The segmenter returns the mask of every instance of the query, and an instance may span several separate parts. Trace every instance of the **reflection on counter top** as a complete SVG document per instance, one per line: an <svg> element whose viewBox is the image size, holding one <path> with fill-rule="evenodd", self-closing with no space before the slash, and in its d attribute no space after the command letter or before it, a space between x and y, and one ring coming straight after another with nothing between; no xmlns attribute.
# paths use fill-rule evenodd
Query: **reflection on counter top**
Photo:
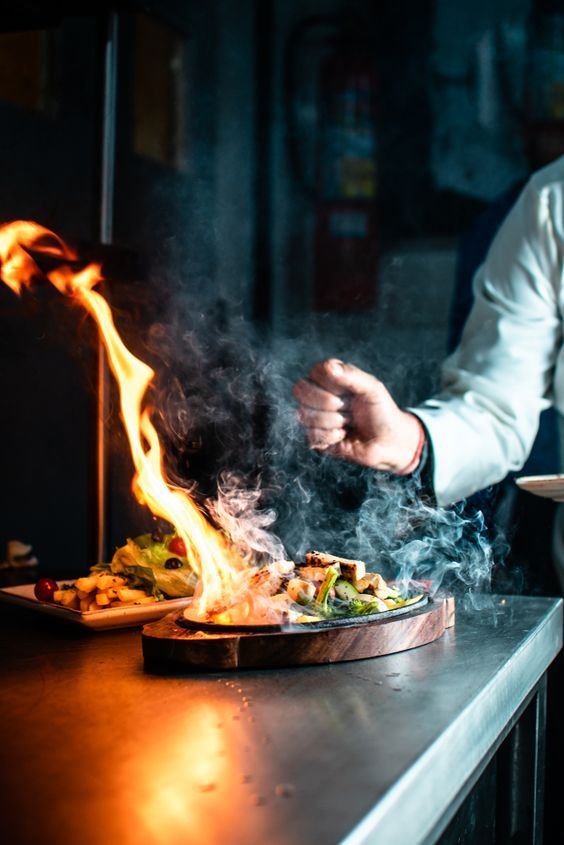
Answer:
<svg viewBox="0 0 564 845"><path fill-rule="evenodd" d="M401 822L402 845L422 842L445 826L458 806L460 792L509 727L562 645L562 602L558 599L514 597L494 599L494 607L484 612L459 612L456 626L431 645L388 657L316 667L203 675L154 675L144 672L139 630L85 633L13 607L0 609L0 670L3 678L0 717L4 770L11 773L2 790L3 826L18 843L35 840L38 820L28 807L41 807L41 837L48 843L185 843L195 841L233 845L372 842L393 843Z"/></svg>

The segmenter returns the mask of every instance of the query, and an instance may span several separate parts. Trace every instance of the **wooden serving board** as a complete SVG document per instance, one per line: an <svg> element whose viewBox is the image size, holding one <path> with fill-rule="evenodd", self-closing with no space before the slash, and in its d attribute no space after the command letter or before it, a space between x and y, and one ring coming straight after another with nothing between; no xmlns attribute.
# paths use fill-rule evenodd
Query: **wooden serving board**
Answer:
<svg viewBox="0 0 564 845"><path fill-rule="evenodd" d="M454 598L450 596L437 596L423 607L401 616L369 622L359 622L346 627L322 628L315 629L310 625L273 633L235 632L212 632L186 629L177 623L183 612L174 612L158 621L144 626L142 633L142 643L146 669L152 671L169 670L202 672L245 668L274 667L329 663L362 659L391 654L424 645L438 639L446 629L454 624Z"/></svg>

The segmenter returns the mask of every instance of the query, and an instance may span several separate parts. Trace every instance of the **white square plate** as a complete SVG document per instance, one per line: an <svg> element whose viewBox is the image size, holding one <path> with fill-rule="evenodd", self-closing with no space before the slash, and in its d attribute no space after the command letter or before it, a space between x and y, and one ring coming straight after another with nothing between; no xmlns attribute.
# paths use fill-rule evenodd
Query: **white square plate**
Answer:
<svg viewBox="0 0 564 845"><path fill-rule="evenodd" d="M161 618L171 611L187 606L191 600L190 598L180 598L161 601L153 604L133 605L129 607L104 609L84 612L67 608L57 604L38 601L35 597L33 583L19 586L9 587L0 589L0 600L25 607L35 611L56 617L95 630L100 630L133 626L138 626ZM75 583L73 581L58 581L59 585Z"/></svg>
<svg viewBox="0 0 564 845"><path fill-rule="evenodd" d="M556 474L554 475L548 475L521 477L516 479L516 482L519 487L535 495L551 499L558 502L564 502L564 474Z"/></svg>

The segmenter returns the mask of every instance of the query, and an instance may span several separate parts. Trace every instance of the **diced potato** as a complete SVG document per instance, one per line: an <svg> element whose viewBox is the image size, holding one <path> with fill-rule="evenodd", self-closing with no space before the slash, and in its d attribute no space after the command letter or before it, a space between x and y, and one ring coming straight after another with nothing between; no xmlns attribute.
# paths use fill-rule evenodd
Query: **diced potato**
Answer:
<svg viewBox="0 0 564 845"><path fill-rule="evenodd" d="M100 591L105 591L109 588L116 588L125 587L127 583L126 579L124 577L113 575L107 574L109 575L99 575L98 580L97 586Z"/></svg>
<svg viewBox="0 0 564 845"><path fill-rule="evenodd" d="M77 593L79 600L88 599L90 596L90 592L88 591L81 590L77 590Z"/></svg>
<svg viewBox="0 0 564 845"><path fill-rule="evenodd" d="M73 588L68 588L55 591L53 595L54 601L58 603L62 603L67 604L71 602L71 600L77 597L77 591Z"/></svg>
<svg viewBox="0 0 564 845"><path fill-rule="evenodd" d="M88 610L91 611L97 611L101 609L99 605L97 603L95 599L91 601Z"/></svg>
<svg viewBox="0 0 564 845"><path fill-rule="evenodd" d="M69 608L78 609L79 607L79 600L77 595L77 591L73 588L54 592L54 599L55 601L65 607ZM60 596L56 599L55 596Z"/></svg>
<svg viewBox="0 0 564 845"><path fill-rule="evenodd" d="M104 607L110 605L110 599L105 592L98 592L95 598L96 604L100 607Z"/></svg>
<svg viewBox="0 0 564 845"><path fill-rule="evenodd" d="M83 598L79 598L79 608L81 612L85 612L89 611L90 607L90 599L87 597Z"/></svg>
<svg viewBox="0 0 564 845"><path fill-rule="evenodd" d="M115 600L111 602L110 607L113 608L122 608L135 606L149 604L155 601L152 596L146 596L142 599L139 599L135 601L125 601Z"/></svg>
<svg viewBox="0 0 564 845"><path fill-rule="evenodd" d="M138 589L133 589L125 587L117 587L117 593L119 600L127 602L130 601L136 601L146 597L146 593L142 590Z"/></svg>
<svg viewBox="0 0 564 845"><path fill-rule="evenodd" d="M96 574L94 575L80 578L76 580L75 585L76 589L83 593L87 594L95 590L100 575Z"/></svg>

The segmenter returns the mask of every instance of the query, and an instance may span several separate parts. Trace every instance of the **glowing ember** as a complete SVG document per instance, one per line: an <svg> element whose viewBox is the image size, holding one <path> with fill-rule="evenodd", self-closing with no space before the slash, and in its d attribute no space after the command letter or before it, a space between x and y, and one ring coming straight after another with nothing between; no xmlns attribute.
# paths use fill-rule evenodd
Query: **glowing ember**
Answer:
<svg viewBox="0 0 564 845"><path fill-rule="evenodd" d="M253 571L235 550L227 537L210 524L198 505L185 490L168 482L164 476L161 446L157 432L151 421L150 409L143 406L147 390L154 376L153 370L129 351L118 334L108 303L102 295L93 289L102 278L100 265L92 264L76 273L69 264L78 259L71 248L52 232L32 222L18 221L0 227L0 277L18 295L23 286L29 287L34 279L43 275L63 294L71 297L94 317L106 350L110 366L119 386L121 414L128 438L135 471L132 488L138 500L147 506L154 515L171 523L185 543L189 562L199 577L197 613L208 614L223 604L222 609L236 597L245 594ZM58 259L62 265L47 273L42 274L28 250Z"/></svg>

